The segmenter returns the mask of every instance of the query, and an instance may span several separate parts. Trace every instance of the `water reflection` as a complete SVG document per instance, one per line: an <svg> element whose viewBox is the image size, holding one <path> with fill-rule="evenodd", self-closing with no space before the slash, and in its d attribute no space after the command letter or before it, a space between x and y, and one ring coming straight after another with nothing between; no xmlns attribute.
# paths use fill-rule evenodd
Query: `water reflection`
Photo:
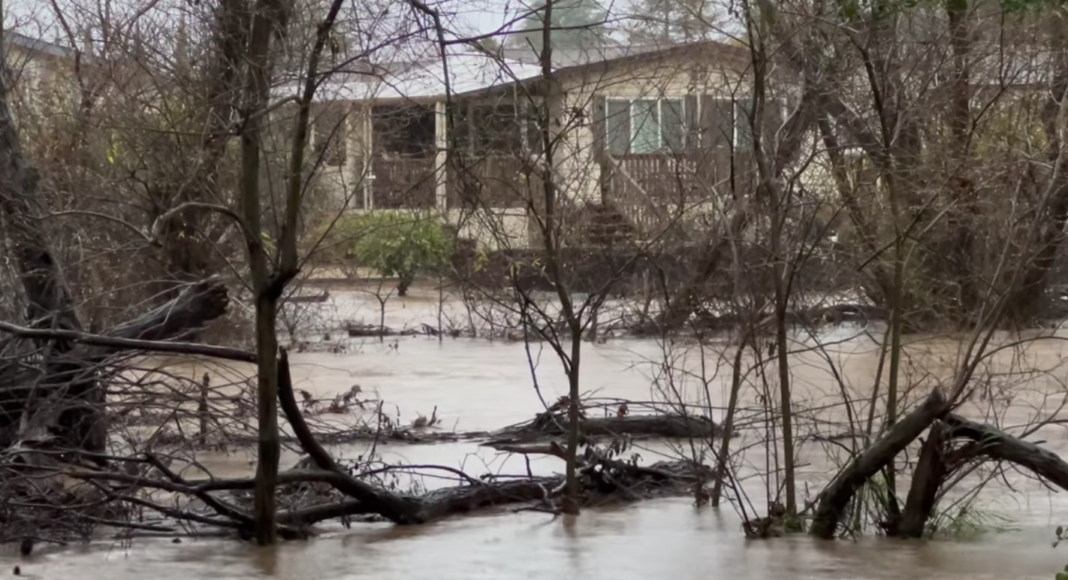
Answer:
<svg viewBox="0 0 1068 580"><path fill-rule="evenodd" d="M917 542L882 540L819 542L801 536L767 541L744 541L738 529L739 521L730 511L696 510L685 500L662 500L619 509L588 511L578 518L551 518L542 514L519 513L455 519L423 527L362 526L349 531L338 531L310 542L290 543L269 551L234 542L190 541L177 545L167 542L141 541L126 551L100 545L91 550L36 556L22 567L28 572L52 579L84 578L87 573L115 580L214 578L224 579L269 578L304 580L308 578L406 580L417 577L509 580L532 578L650 579L706 580L710 578L768 579L775 578L836 580L857 579L1047 579L1068 560L1068 555L1050 548L1047 531L1032 530L1008 535L995 535L973 542Z"/></svg>

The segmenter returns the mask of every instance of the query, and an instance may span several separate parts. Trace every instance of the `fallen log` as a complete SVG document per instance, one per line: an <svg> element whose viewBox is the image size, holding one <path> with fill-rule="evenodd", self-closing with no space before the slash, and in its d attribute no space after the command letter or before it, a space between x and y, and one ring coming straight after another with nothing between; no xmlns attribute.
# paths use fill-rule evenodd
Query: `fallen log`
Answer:
<svg viewBox="0 0 1068 580"><path fill-rule="evenodd" d="M188 285L173 299L125 323L116 326L103 334L108 337L117 338L157 341L162 340L186 340L203 329L210 322L224 315L229 307L228 291L224 283L217 276ZM107 351L106 347L96 346L93 352Z"/></svg>
<svg viewBox="0 0 1068 580"><path fill-rule="evenodd" d="M303 417L294 395L287 353L283 348L278 363L278 395L280 407L289 423L302 448L320 469L336 474L339 481L334 484L337 490L362 503L370 510L398 524L410 524L421 523L418 502L376 488L347 474L335 461L316 439Z"/></svg>
<svg viewBox="0 0 1068 580"><path fill-rule="evenodd" d="M325 289L323 292L315 295L300 295L294 294L282 299L282 303L324 303L328 301L330 297L329 289Z"/></svg>
<svg viewBox="0 0 1068 580"><path fill-rule="evenodd" d="M697 416L672 414L647 414L603 417L583 417L580 422L580 430L583 435L594 437L627 435L633 437L679 438L707 438L721 435L721 428L709 419ZM512 443L533 441L543 438L564 435L567 422L566 415L558 413L545 412L538 415L534 420L497 431L491 435L491 440L484 444L492 446Z"/></svg>
<svg viewBox="0 0 1068 580"><path fill-rule="evenodd" d="M413 429L395 428L376 429L369 427L356 427L331 431L314 431L314 437L321 443L327 445L339 445L359 442L376 441L383 443L417 444L421 445L479 440L487 438L490 434L484 431L458 432L422 432ZM159 444L167 445L188 443L197 438L197 433L188 434L165 430L155 441ZM256 435L242 434L231 434L226 437L225 442L234 445L254 445L257 440ZM279 441L284 444L300 443L299 438L282 434Z"/></svg>
<svg viewBox="0 0 1068 580"><path fill-rule="evenodd" d="M352 338L378 338L387 337L416 336L421 333L413 329L403 329L399 330L384 326L361 324L351 324L346 327L346 334Z"/></svg>
<svg viewBox="0 0 1068 580"><path fill-rule="evenodd" d="M859 488L918 437L940 416L945 414L947 403L940 389L936 388L921 405L907 414L882 437L857 457L853 459L817 497L816 507L810 527L810 533L818 538L832 539L848 505Z"/></svg>

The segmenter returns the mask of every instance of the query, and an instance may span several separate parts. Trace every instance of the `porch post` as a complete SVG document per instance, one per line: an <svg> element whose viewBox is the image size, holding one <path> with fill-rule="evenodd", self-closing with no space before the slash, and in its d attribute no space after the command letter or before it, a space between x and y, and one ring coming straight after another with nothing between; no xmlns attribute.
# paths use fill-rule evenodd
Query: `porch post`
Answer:
<svg viewBox="0 0 1068 580"><path fill-rule="evenodd" d="M436 182L435 187L437 207L447 218L447 167L446 169L448 140L447 129L446 102L438 100L435 104L435 173Z"/></svg>
<svg viewBox="0 0 1068 580"><path fill-rule="evenodd" d="M361 119L361 134L363 138L363 149L361 173L361 178L362 210L374 210L374 183L373 168L374 146L374 126L373 122L374 114L373 103L365 102L364 110Z"/></svg>

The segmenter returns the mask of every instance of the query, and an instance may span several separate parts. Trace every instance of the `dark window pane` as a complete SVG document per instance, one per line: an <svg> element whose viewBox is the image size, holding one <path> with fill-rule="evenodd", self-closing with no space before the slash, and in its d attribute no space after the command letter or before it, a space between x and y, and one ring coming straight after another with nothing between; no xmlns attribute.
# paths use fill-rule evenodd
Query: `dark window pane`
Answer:
<svg viewBox="0 0 1068 580"><path fill-rule="evenodd" d="M703 144L706 149L728 147L734 142L734 117L733 102L729 99L707 96L702 99L701 124L701 131Z"/></svg>
<svg viewBox="0 0 1068 580"><path fill-rule="evenodd" d="M516 113L516 107L512 104L495 104L491 105L478 105L474 107L472 120L474 125L474 145L475 153L480 155L491 154L519 154L522 150L522 134L527 124Z"/></svg>
<svg viewBox="0 0 1068 580"><path fill-rule="evenodd" d="M661 126L663 141L663 148L670 153L683 153L685 144L684 140L685 130L684 126L683 103L681 99L666 99L661 102Z"/></svg>
<svg viewBox="0 0 1068 580"><path fill-rule="evenodd" d="M631 149L633 153L653 153L660 149L659 100L637 100L632 103L631 109L632 129L632 137Z"/></svg>
<svg viewBox="0 0 1068 580"><path fill-rule="evenodd" d="M785 114L785 103L779 99L769 99L765 106L765 118L763 130L764 140L763 147L770 152L774 152L777 145L775 137L784 122Z"/></svg>
<svg viewBox="0 0 1068 580"><path fill-rule="evenodd" d="M408 156L427 156L435 149L435 112L429 107L413 105L411 106L383 107L375 107L372 112L372 138L375 152Z"/></svg>
<svg viewBox="0 0 1068 580"><path fill-rule="evenodd" d="M752 122L751 118L752 104L750 97L746 97L741 100L735 102L735 111L737 138L735 144L737 148L747 149L752 147Z"/></svg>

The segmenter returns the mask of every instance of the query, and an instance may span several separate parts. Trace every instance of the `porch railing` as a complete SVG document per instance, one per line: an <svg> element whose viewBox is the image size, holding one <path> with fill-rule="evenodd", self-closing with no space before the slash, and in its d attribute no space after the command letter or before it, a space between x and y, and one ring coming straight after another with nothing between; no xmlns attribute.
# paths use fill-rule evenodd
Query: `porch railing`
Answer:
<svg viewBox="0 0 1068 580"><path fill-rule="evenodd" d="M475 205L480 207L503 208L520 208L527 207L531 200L537 201L543 196L541 182L536 173L531 172L522 159L513 155L501 154L476 157L460 156L454 157L448 165L447 176L447 199L448 207L459 207Z"/></svg>
<svg viewBox="0 0 1068 580"><path fill-rule="evenodd" d="M693 205L714 200L741 191L747 191L753 182L752 167L748 155L735 151L733 155L729 149L718 149L712 151L681 155L649 154L633 154L615 157L606 154L607 161L603 167L603 197L643 234L654 234Z"/></svg>
<svg viewBox="0 0 1068 580"><path fill-rule="evenodd" d="M434 158L406 157L391 157L375 156L372 160L370 170L373 177L370 187L373 198L373 207L377 209L396 209L405 208L424 209L436 207L436 179Z"/></svg>

